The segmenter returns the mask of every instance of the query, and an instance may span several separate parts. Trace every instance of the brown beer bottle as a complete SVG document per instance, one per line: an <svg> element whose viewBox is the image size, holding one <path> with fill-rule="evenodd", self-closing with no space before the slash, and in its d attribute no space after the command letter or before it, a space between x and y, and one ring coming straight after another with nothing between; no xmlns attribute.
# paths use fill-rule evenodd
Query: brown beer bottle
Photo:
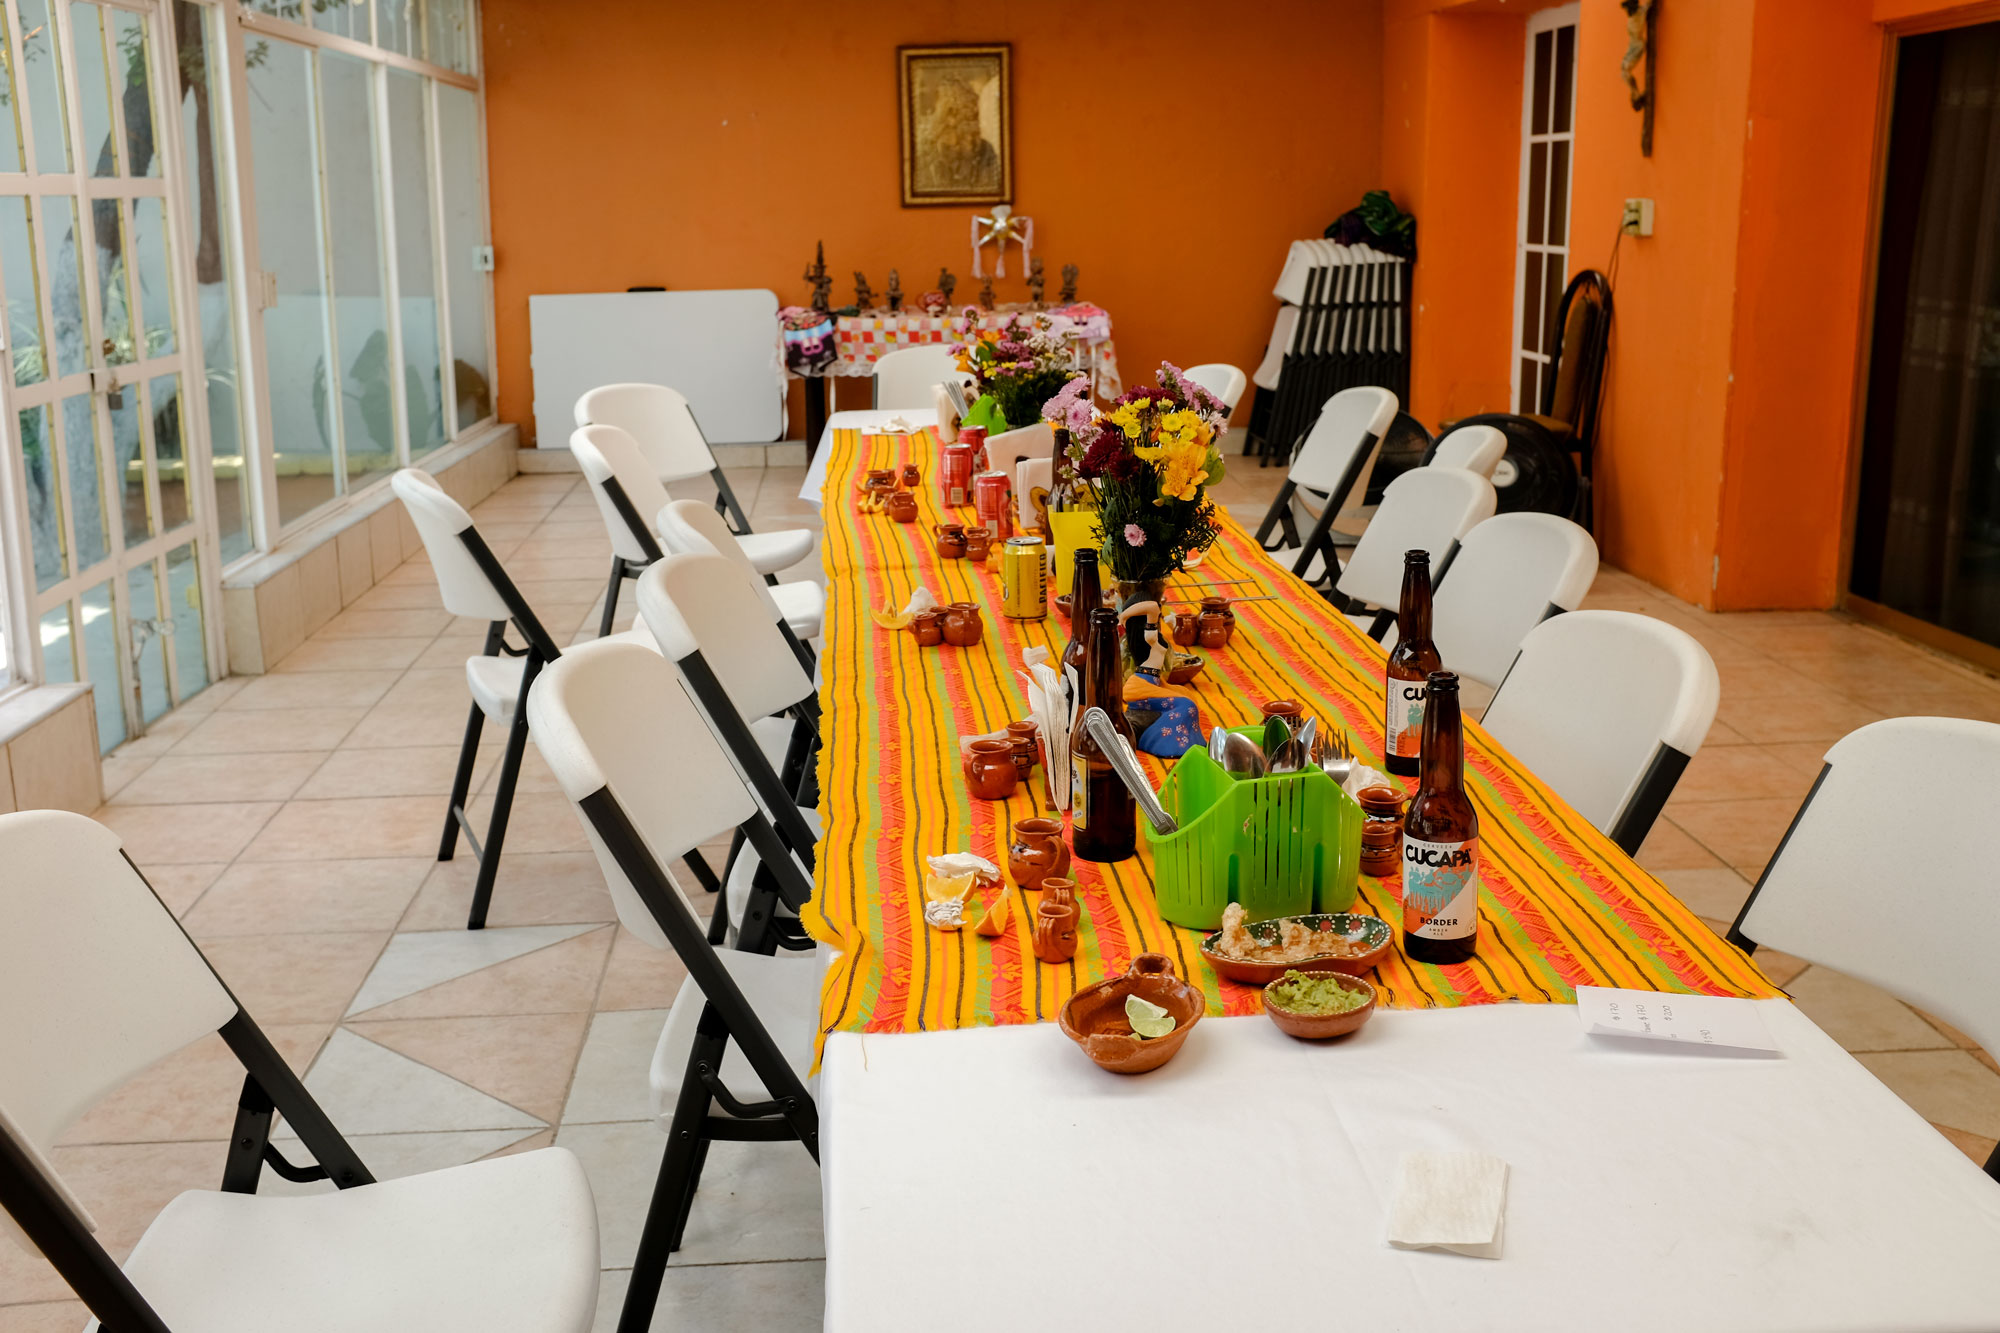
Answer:
<svg viewBox="0 0 2000 1333"><path fill-rule="evenodd" d="M1432 588L1427 550L1407 550L1397 623L1399 640L1387 659L1385 687L1385 767L1390 774L1410 777L1419 773L1427 677L1443 667L1432 637Z"/></svg>
<svg viewBox="0 0 2000 1333"><path fill-rule="evenodd" d="M1116 731L1129 742L1132 737L1122 698L1123 670L1117 612L1100 607L1089 612L1085 688L1070 741L1071 765L1071 846L1076 857L1094 862L1114 862L1129 858L1135 852L1137 808L1135 800L1082 720L1090 707L1102 708ZM1073 605L1073 617L1084 614L1079 603Z"/></svg>
<svg viewBox="0 0 2000 1333"><path fill-rule="evenodd" d="M1066 676L1068 669L1075 669L1079 683L1086 682L1086 655L1090 629L1090 612L1102 606L1099 566L1099 552L1092 547L1074 552L1074 572L1071 591L1070 640L1062 656L1061 666Z"/></svg>
<svg viewBox="0 0 2000 1333"><path fill-rule="evenodd" d="M1423 719L1421 777L1404 822L1402 852L1403 947L1407 956L1415 961L1444 964L1462 961L1476 952L1478 921L1479 847L1477 814L1464 788L1463 738L1457 674L1438 670L1428 677Z"/></svg>

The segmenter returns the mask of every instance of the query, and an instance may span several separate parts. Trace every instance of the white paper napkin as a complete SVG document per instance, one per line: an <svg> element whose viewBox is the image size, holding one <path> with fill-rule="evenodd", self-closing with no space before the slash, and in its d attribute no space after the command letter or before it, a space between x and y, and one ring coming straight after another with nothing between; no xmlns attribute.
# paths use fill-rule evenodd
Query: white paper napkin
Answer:
<svg viewBox="0 0 2000 1333"><path fill-rule="evenodd" d="M1479 1258L1501 1257L1508 1164L1503 1159L1476 1152L1407 1152L1401 1158L1386 1239L1391 1246L1410 1249L1437 1248Z"/></svg>

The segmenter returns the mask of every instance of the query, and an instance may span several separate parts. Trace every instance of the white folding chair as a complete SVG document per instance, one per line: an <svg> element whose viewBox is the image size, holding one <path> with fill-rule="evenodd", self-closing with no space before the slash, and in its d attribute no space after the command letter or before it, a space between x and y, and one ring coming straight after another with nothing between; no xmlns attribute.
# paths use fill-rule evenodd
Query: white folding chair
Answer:
<svg viewBox="0 0 2000 1333"><path fill-rule="evenodd" d="M1705 648L1684 631L1653 617L1617 611L1577 610L1546 620L1529 632L1482 719L1483 727L1580 813L1628 853L1636 852L1709 729L1719 702L1719 675Z"/></svg>
<svg viewBox="0 0 2000 1333"><path fill-rule="evenodd" d="M0 816L0 1029L0 1228L40 1250L106 1329L154 1333L349 1333L363 1329L586 1333L594 1317L600 1262L594 1202L584 1171L566 1148L548 1148L379 1183L127 858L115 833L80 815L43 809ZM246 1070L233 1130L219 1165L221 1189L182 1192L154 1219L121 1269L92 1234L96 1224L52 1163L48 1150L84 1112L151 1065L213 1032ZM255 1195L265 1165L289 1181L331 1180L337 1190L295 1198ZM294 1165L269 1142L274 1112L296 1133L315 1164Z"/></svg>
<svg viewBox="0 0 2000 1333"><path fill-rule="evenodd" d="M1324 569L1308 582L1335 581L1341 569L1329 532L1333 520L1362 496L1383 437L1398 411L1398 399L1390 390L1374 387L1358 387L1339 392L1328 400L1292 461L1287 478L1260 525L1255 538L1266 550L1277 551L1298 545L1301 549L1292 573L1306 579L1316 559L1324 560ZM1326 496L1310 533L1302 542L1292 510L1293 500L1306 490ZM1282 526L1284 536L1276 545L1270 542L1271 531Z"/></svg>
<svg viewBox="0 0 2000 1333"><path fill-rule="evenodd" d="M668 386L645 383L619 383L599 387L580 396L573 408L574 424L579 427L596 424L617 426L636 441L660 483L667 485L707 474L717 486L717 509L726 507L740 533L748 534L752 529L722 468L718 464L685 396Z"/></svg>
<svg viewBox="0 0 2000 1333"><path fill-rule="evenodd" d="M1248 376L1238 367L1225 363L1206 363L1186 368L1183 372L1184 377L1206 390L1221 402L1228 412L1233 413L1248 385Z"/></svg>
<svg viewBox="0 0 2000 1333"><path fill-rule="evenodd" d="M1727 935L1748 952L1766 944L1877 986L1963 1030L1990 1053L2000 1053L2000 971L1993 967L1990 943L2000 931L2000 900L1993 872L1975 857L1957 856L1952 866L1913 868L1910 848L1913 831L1940 825L1940 810L1963 812L1966 829L1982 834L2000 806L2000 725L1956 718L1900 717L1869 724L1837 741L1825 754L1822 770ZM1986 1173L2000 1181L2000 1148L1985 1164ZM1921 782L1897 781L1900 774L1922 774Z"/></svg>
<svg viewBox="0 0 2000 1333"><path fill-rule="evenodd" d="M482 929L486 922L528 735L523 705L536 673L561 652L476 528L471 516L424 470L407 467L391 477L391 488L404 504L426 548L445 608L456 615L490 622L482 654L466 659L466 673L472 699L437 859L452 861L461 831L478 865L467 928ZM471 829L467 807L485 720L509 730L496 782L494 806L484 840ZM719 891L720 881L698 852L689 858L690 869L709 892ZM650 634L640 629L616 636L654 647ZM517 649L505 640L508 622L514 623L524 643Z"/></svg>
<svg viewBox="0 0 2000 1333"><path fill-rule="evenodd" d="M1477 473L1490 481L1507 448L1507 437L1495 427L1481 424L1462 426L1450 431L1438 440L1427 466L1459 468Z"/></svg>
<svg viewBox="0 0 2000 1333"><path fill-rule="evenodd" d="M1458 553L1460 541L1479 524L1492 517L1498 500L1491 482L1477 474L1459 469L1417 468L1399 475L1385 490L1381 502L1334 588L1351 603L1378 608L1369 632L1379 640L1393 622L1400 597L1405 553L1419 548L1429 552L1434 586L1444 579Z"/></svg>
<svg viewBox="0 0 2000 1333"><path fill-rule="evenodd" d="M1545 513L1523 512L1491 516L1467 532L1449 566L1450 578L1435 581L1432 637L1448 669L1496 688L1513 663L1525 636L1541 621L1578 607L1592 585L1598 565L1598 550L1588 531L1571 521Z"/></svg>
<svg viewBox="0 0 2000 1333"><path fill-rule="evenodd" d="M798 1141L818 1160L818 1113L807 1083L817 1025L820 972L811 955L772 957L774 908L780 901L796 912L808 901L812 887L734 770L665 659L633 645L607 642L580 645L542 674L528 704L537 745L580 818L608 882L615 911L626 928L654 947L672 948L689 972L669 1011L651 1066L652 1110L668 1137L618 1327L621 1333L642 1333L650 1324L669 1254L679 1247L710 1141ZM741 830L764 860L736 950L715 950L666 866L673 858L732 829Z"/></svg>
<svg viewBox="0 0 2000 1333"><path fill-rule="evenodd" d="M712 553L726 556L747 569L752 568L733 536L712 512L694 502L675 501L662 508L658 518L659 530L672 550L681 553ZM769 610L785 632L802 664L810 671L814 658L804 642L821 634L826 594L822 585L809 581L762 585L758 588Z"/></svg>
<svg viewBox="0 0 2000 1333"><path fill-rule="evenodd" d="M580 396L573 410L577 427L608 424L630 435L657 480L664 486L707 474L717 487L716 510L730 515L733 530L761 573L769 575L798 563L810 553L815 539L811 529L796 528L754 532L723 470L717 463L685 397L673 388L654 384L626 383L603 386Z"/></svg>
<svg viewBox="0 0 2000 1333"><path fill-rule="evenodd" d="M958 368L956 358L946 343L927 343L895 350L881 356L874 364L872 407L883 410L929 409L935 406L935 387L951 379L969 385L973 378Z"/></svg>
<svg viewBox="0 0 2000 1333"><path fill-rule="evenodd" d="M669 554L639 579L638 594L642 620L680 671L681 680L743 779L809 875L821 830L812 794L820 708L815 687L758 598L759 586L722 554ZM733 844L725 873L728 926L738 927L759 857L738 840ZM718 942L726 938L720 913L709 937Z"/></svg>

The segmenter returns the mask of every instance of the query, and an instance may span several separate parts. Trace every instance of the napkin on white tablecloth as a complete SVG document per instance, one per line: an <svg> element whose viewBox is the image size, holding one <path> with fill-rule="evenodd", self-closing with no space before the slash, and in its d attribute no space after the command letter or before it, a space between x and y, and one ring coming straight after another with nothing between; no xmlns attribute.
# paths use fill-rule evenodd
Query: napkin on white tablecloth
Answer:
<svg viewBox="0 0 2000 1333"><path fill-rule="evenodd" d="M1439 1248L1478 1258L1499 1258L1501 1254L1508 1165L1502 1158L1475 1152L1408 1152L1401 1157L1386 1239L1391 1246L1410 1249Z"/></svg>

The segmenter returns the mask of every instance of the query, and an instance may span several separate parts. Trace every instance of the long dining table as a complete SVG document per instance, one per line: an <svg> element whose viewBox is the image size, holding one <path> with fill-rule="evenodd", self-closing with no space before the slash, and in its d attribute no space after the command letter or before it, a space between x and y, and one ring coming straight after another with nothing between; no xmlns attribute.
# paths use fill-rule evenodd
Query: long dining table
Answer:
<svg viewBox="0 0 2000 1333"><path fill-rule="evenodd" d="M1467 726L1468 786L1482 818L1481 948L1474 960L1441 968L1392 954L1375 972L1379 1012L1355 1035L1325 1044L1288 1038L1259 1013L1259 992L1218 978L1152 903L1149 851L1118 865L1077 867L1084 917L1076 959L1045 965L1026 946L1031 896L1014 887L1013 927L995 939L924 923L923 857L967 850L1003 863L1011 821L1048 807L1033 784L1005 803L972 800L959 773L959 740L1026 714L1018 667L1029 648L1062 646L1063 620L1006 621L991 571L936 556L930 525L970 517L939 503L932 432L885 432L890 413L841 414L818 455L829 597L822 663L821 840L807 928L826 946L819 1077L828 1329L1212 1328L1229 1320L1393 1329L2000 1329L2000 1188L1796 1009L1760 972L1479 728ZM1382 651L1225 518L1223 538L1179 589L1211 584L1242 598L1237 635L1189 689L1206 725L1244 722L1280 692L1351 734L1361 759L1379 765ZM1146 952L1165 953L1204 992L1209 1009L1170 1064L1135 1078L1100 1071L1053 1023L1064 998ZM1509 1163L1501 1258L1390 1248L1383 1236L1400 1157L1422 1150L1480 1150ZM1573 1001L1579 984L1736 997L1756 1006L1780 1052L1761 1059L1585 1035ZM973 648L926 648L875 621L919 588L985 608L986 638ZM859 510L853 483L863 469L908 462L923 472L916 525ZM1357 907L1396 920L1394 884L1362 876Z"/></svg>

